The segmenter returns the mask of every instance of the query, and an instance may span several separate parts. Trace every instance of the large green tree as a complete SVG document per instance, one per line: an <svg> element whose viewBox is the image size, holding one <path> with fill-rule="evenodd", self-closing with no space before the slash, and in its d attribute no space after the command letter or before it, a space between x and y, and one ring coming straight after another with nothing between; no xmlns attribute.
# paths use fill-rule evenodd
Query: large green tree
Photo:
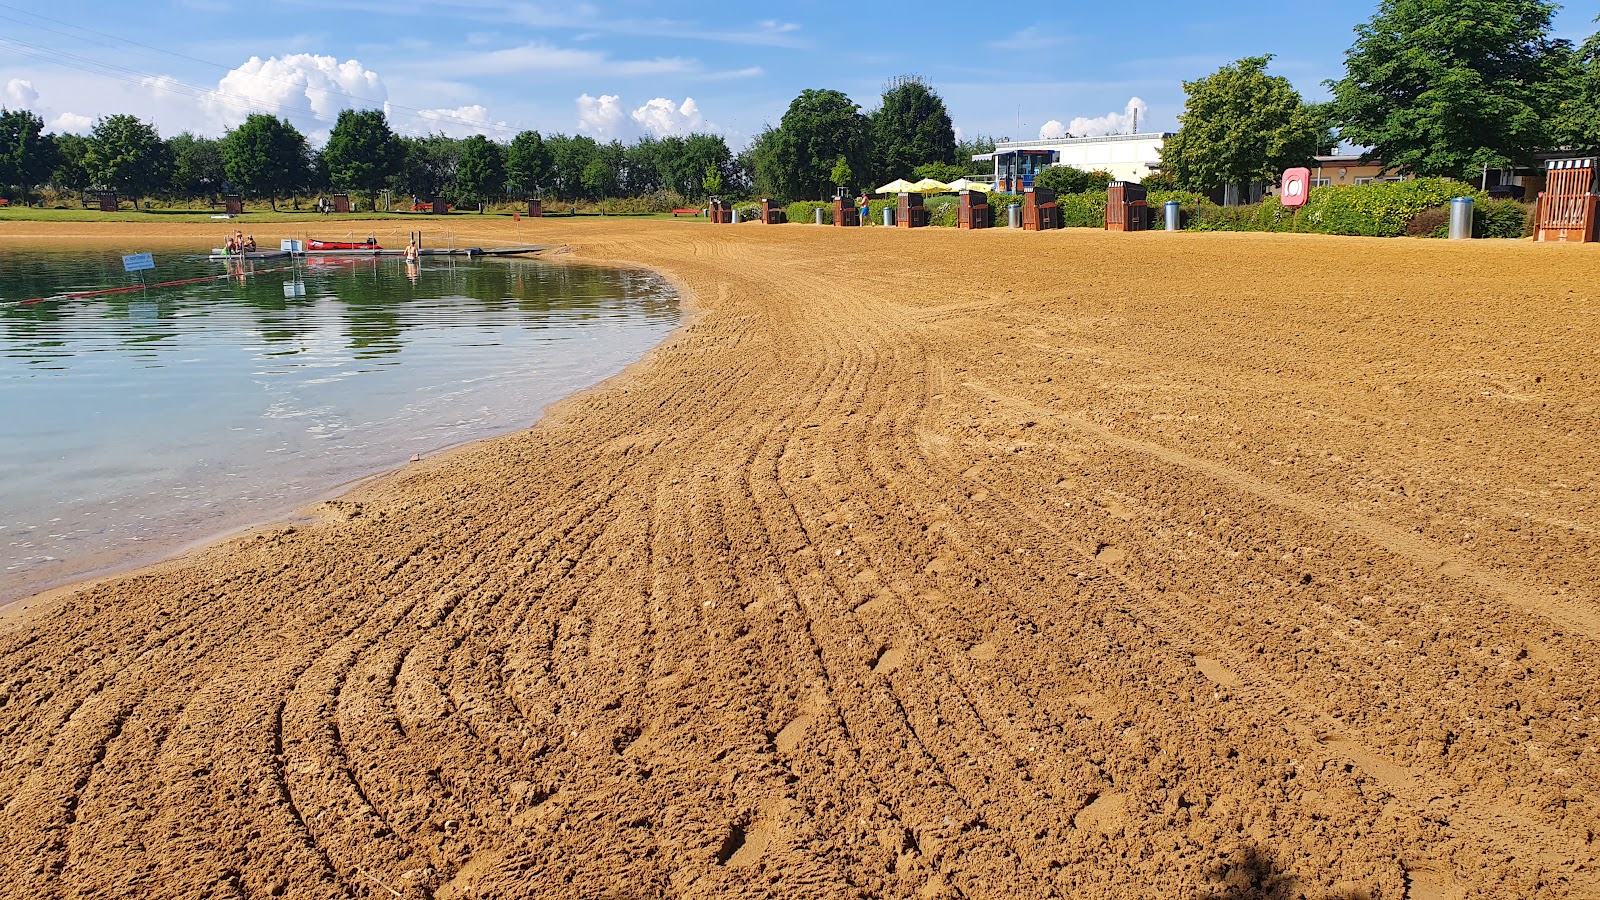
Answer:
<svg viewBox="0 0 1600 900"><path fill-rule="evenodd" d="M400 171L390 180L398 192L410 194L421 202L453 191L461 153L462 141L440 134L400 139L404 152Z"/></svg>
<svg viewBox="0 0 1600 900"><path fill-rule="evenodd" d="M401 168L405 150L394 134L383 111L376 109L358 111L347 109L340 112L322 154L332 186L339 189L356 191L375 196Z"/></svg>
<svg viewBox="0 0 1600 900"><path fill-rule="evenodd" d="M851 99L839 91L809 89L802 92L789 106L776 132L773 164L777 195L787 200L824 198L832 194L831 174L841 156L854 174L872 172L870 123Z"/></svg>
<svg viewBox="0 0 1600 900"><path fill-rule="evenodd" d="M214 197L222 191L226 178L221 141L184 132L167 140L167 149L173 164L166 193L175 199L182 198Z"/></svg>
<svg viewBox="0 0 1600 900"><path fill-rule="evenodd" d="M56 147L53 137L44 133L42 118L27 110L12 110L0 108L0 190L15 190L16 195L25 199L34 187L48 180L56 164Z"/></svg>
<svg viewBox="0 0 1600 900"><path fill-rule="evenodd" d="M1166 141L1161 153L1161 168L1187 189L1204 191L1232 185L1242 186L1254 181L1275 181L1285 168L1308 164L1325 141L1326 130L1320 112L1307 106L1287 78L1265 74L1272 56L1244 58L1200 80L1184 83L1186 99L1178 133Z"/></svg>
<svg viewBox="0 0 1600 900"><path fill-rule="evenodd" d="M768 125L752 139L750 143L735 159L728 186L769 197L780 197L778 146L780 136L777 129Z"/></svg>
<svg viewBox="0 0 1600 900"><path fill-rule="evenodd" d="M85 136L67 133L55 136L56 152L56 163L49 177L50 183L58 189L81 191L87 190L94 181L88 162L90 139Z"/></svg>
<svg viewBox="0 0 1600 900"><path fill-rule="evenodd" d="M589 163L600 150L594 138L583 135L568 136L556 133L544 141L550 153L551 163L549 190L552 195L569 200L589 197L584 184L583 175Z"/></svg>
<svg viewBox="0 0 1600 900"><path fill-rule="evenodd" d="M1484 167L1504 167L1531 162L1534 152L1550 141L1556 79L1570 65L1570 44L1549 37L1554 4L1541 0L1382 0L1376 15L1357 29L1357 40L1346 55L1346 77L1331 83L1341 138L1370 148L1370 156L1406 173L1467 178Z"/></svg>
<svg viewBox="0 0 1600 900"><path fill-rule="evenodd" d="M305 137L287 121L268 114L250 114L239 127L229 132L223 140L224 167L229 180L242 191L258 196L266 196L275 210L277 197L289 195L309 179L310 155Z"/></svg>
<svg viewBox="0 0 1600 900"><path fill-rule="evenodd" d="M131 115L120 114L101 118L94 125L86 150L84 164L92 183L123 195L138 198L157 193L167 183L170 166L166 146L153 126Z"/></svg>
<svg viewBox="0 0 1600 900"><path fill-rule="evenodd" d="M1600 149L1600 32L1586 40L1574 57L1566 90L1558 93L1553 124L1553 143L1558 146L1585 151Z"/></svg>
<svg viewBox="0 0 1600 900"><path fill-rule="evenodd" d="M917 167L931 163L951 164L957 162L957 144L952 123L942 98L920 77L903 76L891 80L882 96L882 105L871 117L876 175L886 178L903 178L911 174Z"/></svg>
<svg viewBox="0 0 1600 900"><path fill-rule="evenodd" d="M483 135L475 135L463 140L461 147L461 153L456 175L457 191L464 200L481 203L487 199L502 195L505 189L505 157L503 148Z"/></svg>
<svg viewBox="0 0 1600 900"><path fill-rule="evenodd" d="M547 183L550 167L550 154L539 131L525 131L516 135L508 148L506 158L506 178L508 190L524 195L530 195L541 191Z"/></svg>

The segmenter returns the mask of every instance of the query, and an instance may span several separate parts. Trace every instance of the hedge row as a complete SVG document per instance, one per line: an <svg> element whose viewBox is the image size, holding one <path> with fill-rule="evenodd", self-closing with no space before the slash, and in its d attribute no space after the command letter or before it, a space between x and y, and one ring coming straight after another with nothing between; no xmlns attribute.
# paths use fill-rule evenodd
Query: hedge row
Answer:
<svg viewBox="0 0 1600 900"><path fill-rule="evenodd" d="M1441 179L1418 180L1345 187L1319 187L1312 190L1306 205L1298 211L1284 208L1274 196L1257 204L1234 207L1219 206L1192 192L1153 191L1148 194L1152 229L1164 229L1164 204L1175 199L1180 205L1182 227L1187 230L1212 231L1295 232L1384 237L1408 235L1444 238L1448 231L1448 203L1457 196L1474 199L1474 235L1486 238L1518 238L1531 234L1531 206L1514 201L1489 199L1481 192L1463 183ZM1064 227L1102 228L1108 197L1104 191L1057 195ZM928 198L931 225L953 227L957 224L959 200L951 195ZM815 208L825 209L824 222L832 223L832 204L801 202L788 206L789 222L812 223ZM1005 226L1007 205L1021 202L1021 196L990 192L987 197L997 226ZM882 209L896 207L897 199L871 200L871 223L882 223Z"/></svg>

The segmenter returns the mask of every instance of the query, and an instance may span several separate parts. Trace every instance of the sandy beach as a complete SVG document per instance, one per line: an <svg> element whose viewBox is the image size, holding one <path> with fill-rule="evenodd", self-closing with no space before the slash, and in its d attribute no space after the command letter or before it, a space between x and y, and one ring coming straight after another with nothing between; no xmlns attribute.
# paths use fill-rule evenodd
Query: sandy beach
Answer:
<svg viewBox="0 0 1600 900"><path fill-rule="evenodd" d="M860 897L1333 898L1600 897L1600 502L1600 304L1595 247L1266 235L851 229L586 219L482 222L449 218L457 242L565 244L564 262L644 265L672 279L694 314L666 343L615 379L558 405L534 428L428 459L312 510L307 522L267 527L166 563L0 612L0 897ZM0 223L0 247L211 248L220 227ZM256 226L263 247L300 234ZM379 238L417 226L376 222Z"/></svg>

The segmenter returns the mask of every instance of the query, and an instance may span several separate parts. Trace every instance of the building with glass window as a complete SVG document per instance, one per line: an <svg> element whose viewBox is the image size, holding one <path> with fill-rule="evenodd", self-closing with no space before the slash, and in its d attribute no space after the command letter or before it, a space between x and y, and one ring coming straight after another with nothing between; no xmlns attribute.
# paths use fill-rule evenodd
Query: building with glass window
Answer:
<svg viewBox="0 0 1600 900"><path fill-rule="evenodd" d="M1065 137L1060 139L999 143L993 153L972 156L975 162L993 162L995 167L995 183L998 190L1017 193L1033 185L1034 177L1050 166L1070 166L1086 171L1107 171L1117 180L1140 181L1159 165L1160 151L1170 133L1143 133L1138 134L1085 137Z"/></svg>

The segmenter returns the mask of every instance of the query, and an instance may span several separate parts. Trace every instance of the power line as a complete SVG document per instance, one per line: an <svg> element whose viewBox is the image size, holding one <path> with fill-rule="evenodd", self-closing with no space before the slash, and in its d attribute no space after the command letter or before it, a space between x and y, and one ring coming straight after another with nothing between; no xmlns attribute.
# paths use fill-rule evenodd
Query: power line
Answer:
<svg viewBox="0 0 1600 900"><path fill-rule="evenodd" d="M50 54L44 57L19 51L34 58L60 63L63 56L79 60L86 65L64 64L72 68L145 86L147 80L156 81L169 88L176 86L184 89L175 92L207 99L216 99L240 107L274 109L287 113L306 113L319 121L336 121L328 115L225 92L221 90L197 86L166 76L160 76L0 36L0 40ZM469 119L446 112L411 107L282 78L256 73L255 77L334 97L339 97L367 104L381 104L387 109L402 111L410 119L421 122L439 122L497 131L502 134L513 134L518 130L511 125ZM230 72L236 69L220 63L191 56L45 16L1 2L0 7L79 31ZM2 19L79 41L81 36L10 16L0 15ZM139 76L139 81L102 70L111 69Z"/></svg>

